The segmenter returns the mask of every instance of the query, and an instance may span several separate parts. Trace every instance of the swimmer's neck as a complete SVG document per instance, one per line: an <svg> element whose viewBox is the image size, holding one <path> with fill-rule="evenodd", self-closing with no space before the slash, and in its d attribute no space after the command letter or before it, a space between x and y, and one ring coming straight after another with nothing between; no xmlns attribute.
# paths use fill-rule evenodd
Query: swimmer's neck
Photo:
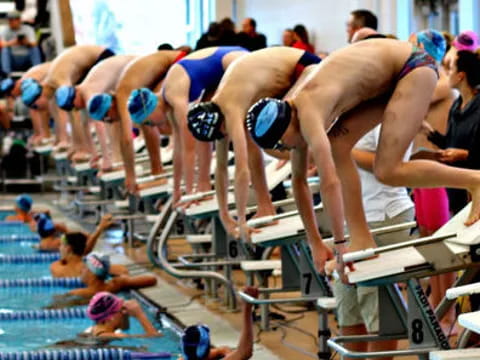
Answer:
<svg viewBox="0 0 480 360"><path fill-rule="evenodd" d="M67 265L76 265L74 264L82 263L82 257L74 254L70 254L68 255L62 259L66 266Z"/></svg>

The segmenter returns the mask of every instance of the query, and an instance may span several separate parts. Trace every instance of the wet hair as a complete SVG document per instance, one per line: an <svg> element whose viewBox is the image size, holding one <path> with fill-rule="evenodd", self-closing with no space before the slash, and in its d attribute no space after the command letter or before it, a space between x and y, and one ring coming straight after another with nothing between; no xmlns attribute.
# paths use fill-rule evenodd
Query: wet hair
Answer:
<svg viewBox="0 0 480 360"><path fill-rule="evenodd" d="M309 44L309 37L308 32L304 25L302 24L297 24L293 29L294 32L304 43Z"/></svg>
<svg viewBox="0 0 480 360"><path fill-rule="evenodd" d="M84 233L80 232L71 232L66 234L65 233L65 238L68 245L71 247L74 254L79 256L83 256L85 251L87 241L87 237Z"/></svg>
<svg viewBox="0 0 480 360"><path fill-rule="evenodd" d="M368 27L377 30L378 26L378 20L376 16L371 11L364 9L360 9L358 10L352 11L351 14L355 19L355 20L360 22L359 26L362 27Z"/></svg>
<svg viewBox="0 0 480 360"><path fill-rule="evenodd" d="M458 72L465 72L468 85L473 88L480 90L480 55L477 53L473 53L469 51L459 51L456 63Z"/></svg>

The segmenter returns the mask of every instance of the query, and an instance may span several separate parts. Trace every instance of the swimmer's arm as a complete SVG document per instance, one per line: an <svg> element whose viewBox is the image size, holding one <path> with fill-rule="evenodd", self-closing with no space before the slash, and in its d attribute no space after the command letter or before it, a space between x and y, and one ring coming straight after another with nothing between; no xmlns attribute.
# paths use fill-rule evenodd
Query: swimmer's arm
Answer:
<svg viewBox="0 0 480 360"><path fill-rule="evenodd" d="M314 213L312 195L308 186L306 175L307 171L307 154L308 154L306 146L302 146L292 150L290 156L292 163L292 188L297 206L307 235L307 239L311 246L319 245L322 241L318 228L316 218Z"/></svg>
<svg viewBox="0 0 480 360"><path fill-rule="evenodd" d="M122 96L121 92L119 92L117 87L117 102L116 100L117 111L121 120L112 124L115 127L120 127L120 135L119 139L114 139L114 141L120 141L121 156L124 164L124 166L126 181L131 182L129 191L133 191L134 184L136 184L135 173L134 152L132 136L132 122L128 113L127 102L128 96Z"/></svg>
<svg viewBox="0 0 480 360"><path fill-rule="evenodd" d="M115 289L121 290L128 289L137 289L156 285L157 281L156 277L152 275L146 275L132 276L122 275L111 280Z"/></svg>
<svg viewBox="0 0 480 360"><path fill-rule="evenodd" d="M149 155L151 166L151 175L157 175L163 172L163 168L161 159L160 142L160 135L157 128L150 126L142 125L141 129L144 135L145 143L147 151Z"/></svg>
<svg viewBox="0 0 480 360"><path fill-rule="evenodd" d="M253 347L254 339L253 328L252 305L248 303L244 303L244 306L242 315L243 319L242 330L240 335L240 339L236 350L224 357L224 360L246 360L251 358L253 354Z"/></svg>
<svg viewBox="0 0 480 360"><path fill-rule="evenodd" d="M87 288L77 288L79 289L74 289L70 291L65 295L70 296L76 296L80 297L87 298L91 297L93 295L91 289Z"/></svg>
<svg viewBox="0 0 480 360"><path fill-rule="evenodd" d="M193 192L193 188L195 173L195 155L195 140L193 136L187 128L187 116L188 104L182 100L175 98L172 104L174 110L175 126L178 132L174 135L176 139L175 144L175 150L179 150L181 154L181 168L177 166L177 170L182 172L184 181L186 194L189 194ZM181 185L178 181L178 187Z"/></svg>
<svg viewBox="0 0 480 360"><path fill-rule="evenodd" d="M146 315L142 310L138 315L135 316L138 321L141 325L145 332L145 335L150 336L162 336L162 333L157 330L150 321Z"/></svg>
<svg viewBox="0 0 480 360"><path fill-rule="evenodd" d="M231 117L231 124L234 125L228 132L231 137L235 156L235 178L234 182L236 206L237 211L238 223L240 227L246 226L246 210L249 192L250 174L249 165L252 165L253 156L248 155L248 151L252 150L252 146L248 146L246 136L242 119L235 118ZM253 176L260 176L262 169L254 169L255 173L252 173Z"/></svg>
<svg viewBox="0 0 480 360"><path fill-rule="evenodd" d="M364 170L371 172L373 172L373 166L375 158L375 153L373 152L362 150L356 149L352 149L352 154L353 158L358 166L359 167Z"/></svg>
<svg viewBox="0 0 480 360"><path fill-rule="evenodd" d="M323 128L317 128L319 121L315 118L308 118L304 119L307 124L301 131L310 147L321 180L320 185L320 192L322 196L322 201L329 216L331 223L333 236L335 240L344 240L344 217L343 200L340 181L337 174L331 151L330 143L326 133Z"/></svg>
<svg viewBox="0 0 480 360"><path fill-rule="evenodd" d="M228 183L229 185L228 176L228 151L229 139L225 138L216 142L216 159L215 182L215 186L220 218L227 232L232 231L231 227L233 226L234 221L231 217L228 211L228 204L227 200L228 194Z"/></svg>

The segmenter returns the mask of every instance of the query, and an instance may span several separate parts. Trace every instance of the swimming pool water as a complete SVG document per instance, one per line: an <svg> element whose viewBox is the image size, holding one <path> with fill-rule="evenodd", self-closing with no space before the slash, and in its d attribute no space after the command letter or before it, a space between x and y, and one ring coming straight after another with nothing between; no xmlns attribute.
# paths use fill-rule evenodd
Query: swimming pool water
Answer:
<svg viewBox="0 0 480 360"><path fill-rule="evenodd" d="M76 339L76 335L92 325L91 320L84 319L50 320L32 320L0 321L0 352L40 350L46 347L65 348L71 347L80 348L78 342L69 345L63 344L55 344L60 341ZM13 287L9 288L0 288L0 311L38 310L50 306L56 301L55 297L65 294L72 289L61 287ZM113 347L124 347L135 351L180 353L179 343L180 339L176 327L168 321L159 322L156 318L154 309L144 305L146 313L157 328L162 330L164 336L160 338L141 338L121 339L109 342L106 346ZM0 279L36 278L50 275L49 270L49 263L30 263L28 264L0 264ZM32 247L32 242L18 242L0 242L0 254L10 255L31 254L38 253ZM7 226L0 226L0 236L10 235L32 234L29 228L23 225ZM137 320L130 318L130 329L124 332L134 334L143 334L143 329ZM84 348L96 348L100 345L83 340ZM6 216L6 212L0 212L0 221ZM128 293L121 296L128 298ZM85 300L82 305L87 305Z"/></svg>
<svg viewBox="0 0 480 360"><path fill-rule="evenodd" d="M0 221L3 221L7 216L12 215L15 213L12 211L0 211Z"/></svg>
<svg viewBox="0 0 480 360"><path fill-rule="evenodd" d="M20 234L27 234L29 235L34 234L30 229L30 227L24 224L10 224L7 226L0 226L0 236Z"/></svg>
<svg viewBox="0 0 480 360"><path fill-rule="evenodd" d="M12 287L10 288L0 288L0 310L35 310L44 308L52 303L54 295L60 295L66 293L72 289L61 287Z"/></svg>
<svg viewBox="0 0 480 360"><path fill-rule="evenodd" d="M73 347L78 348L83 346L90 348L99 345L92 339L77 338L77 335L92 325L94 323L86 317L82 319L30 320L4 321L0 321L0 351L4 352L11 351L30 351L43 349L47 347L64 348ZM126 347L135 351L158 352L165 351L178 354L180 351L179 342L179 338L175 330L165 321L157 321L155 314L151 309L144 307L145 312L156 328L162 331L164 337L148 338L122 339L109 342L105 345L117 347ZM144 331L137 319L130 318L130 328L124 332L130 334L142 334ZM73 344L65 344L65 340L76 340Z"/></svg>
<svg viewBox="0 0 480 360"><path fill-rule="evenodd" d="M39 242L18 241L6 242L0 242L0 254L15 255L37 254L40 253L35 247Z"/></svg>
<svg viewBox="0 0 480 360"><path fill-rule="evenodd" d="M28 263L26 264L0 264L0 279L11 279L32 278L36 278L41 277L50 276L49 263ZM0 292L4 289L0 288ZM1 302L0 305L1 308Z"/></svg>

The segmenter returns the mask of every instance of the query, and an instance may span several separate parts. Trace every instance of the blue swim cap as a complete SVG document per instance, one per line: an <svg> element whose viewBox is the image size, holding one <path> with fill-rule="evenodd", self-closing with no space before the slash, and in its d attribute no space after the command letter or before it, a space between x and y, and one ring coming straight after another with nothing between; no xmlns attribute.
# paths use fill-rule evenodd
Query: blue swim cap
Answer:
<svg viewBox="0 0 480 360"><path fill-rule="evenodd" d="M90 98L87 104L87 110L90 117L95 120L102 121L105 117L111 107L113 98L112 99L112 95L104 93L96 94Z"/></svg>
<svg viewBox="0 0 480 360"><path fill-rule="evenodd" d="M128 110L134 123L140 125L144 122L155 109L158 103L158 98L150 89L146 88L142 88L133 90L128 100Z"/></svg>
<svg viewBox="0 0 480 360"><path fill-rule="evenodd" d="M42 91L42 87L37 80L32 78L28 78L23 80L21 84L21 91L22 93L21 98L26 106L31 107L41 95Z"/></svg>
<svg viewBox="0 0 480 360"><path fill-rule="evenodd" d="M9 95L13 89L15 85L15 82L10 78L5 78L7 79L3 79L0 83L0 93L3 95Z"/></svg>
<svg viewBox="0 0 480 360"><path fill-rule="evenodd" d="M97 254L92 253L84 258L84 262L89 270L99 278L104 280L109 277L110 264L110 260L107 255L101 256Z"/></svg>
<svg viewBox="0 0 480 360"><path fill-rule="evenodd" d="M75 88L71 86L61 86L56 90L55 95L56 102L58 106L62 109L66 111L70 111L74 108L74 104L73 104L75 96Z"/></svg>
<svg viewBox="0 0 480 360"><path fill-rule="evenodd" d="M188 127L193 136L200 141L210 142L216 140L222 139L225 135L219 130L224 120L224 116L219 106L212 102L201 102L191 107L188 113L187 118Z"/></svg>
<svg viewBox="0 0 480 360"><path fill-rule="evenodd" d="M41 238L45 238L50 236L54 234L55 232L55 226L52 220L45 214L40 214L40 215L37 220L37 231Z"/></svg>
<svg viewBox="0 0 480 360"><path fill-rule="evenodd" d="M27 194L22 194L18 196L17 197L15 201L16 201L16 206L21 210L27 212L29 212L31 209L33 202L32 198Z"/></svg>
<svg viewBox="0 0 480 360"><path fill-rule="evenodd" d="M438 31L431 29L427 29L429 30L424 30L417 33L417 42L423 45L425 51L433 58L438 62L441 62L445 54L446 50L446 41L442 34Z"/></svg>
<svg viewBox="0 0 480 360"><path fill-rule="evenodd" d="M181 341L181 345L183 356L185 360L202 360L206 359L209 353L210 349L210 332L209 328L205 325L194 325L186 328L182 337Z"/></svg>
<svg viewBox="0 0 480 360"><path fill-rule="evenodd" d="M287 129L290 122L291 114L291 106L286 102L271 98L265 98L260 100L249 109L246 119L246 126L254 141L261 147L267 149L273 148L281 138Z"/></svg>

